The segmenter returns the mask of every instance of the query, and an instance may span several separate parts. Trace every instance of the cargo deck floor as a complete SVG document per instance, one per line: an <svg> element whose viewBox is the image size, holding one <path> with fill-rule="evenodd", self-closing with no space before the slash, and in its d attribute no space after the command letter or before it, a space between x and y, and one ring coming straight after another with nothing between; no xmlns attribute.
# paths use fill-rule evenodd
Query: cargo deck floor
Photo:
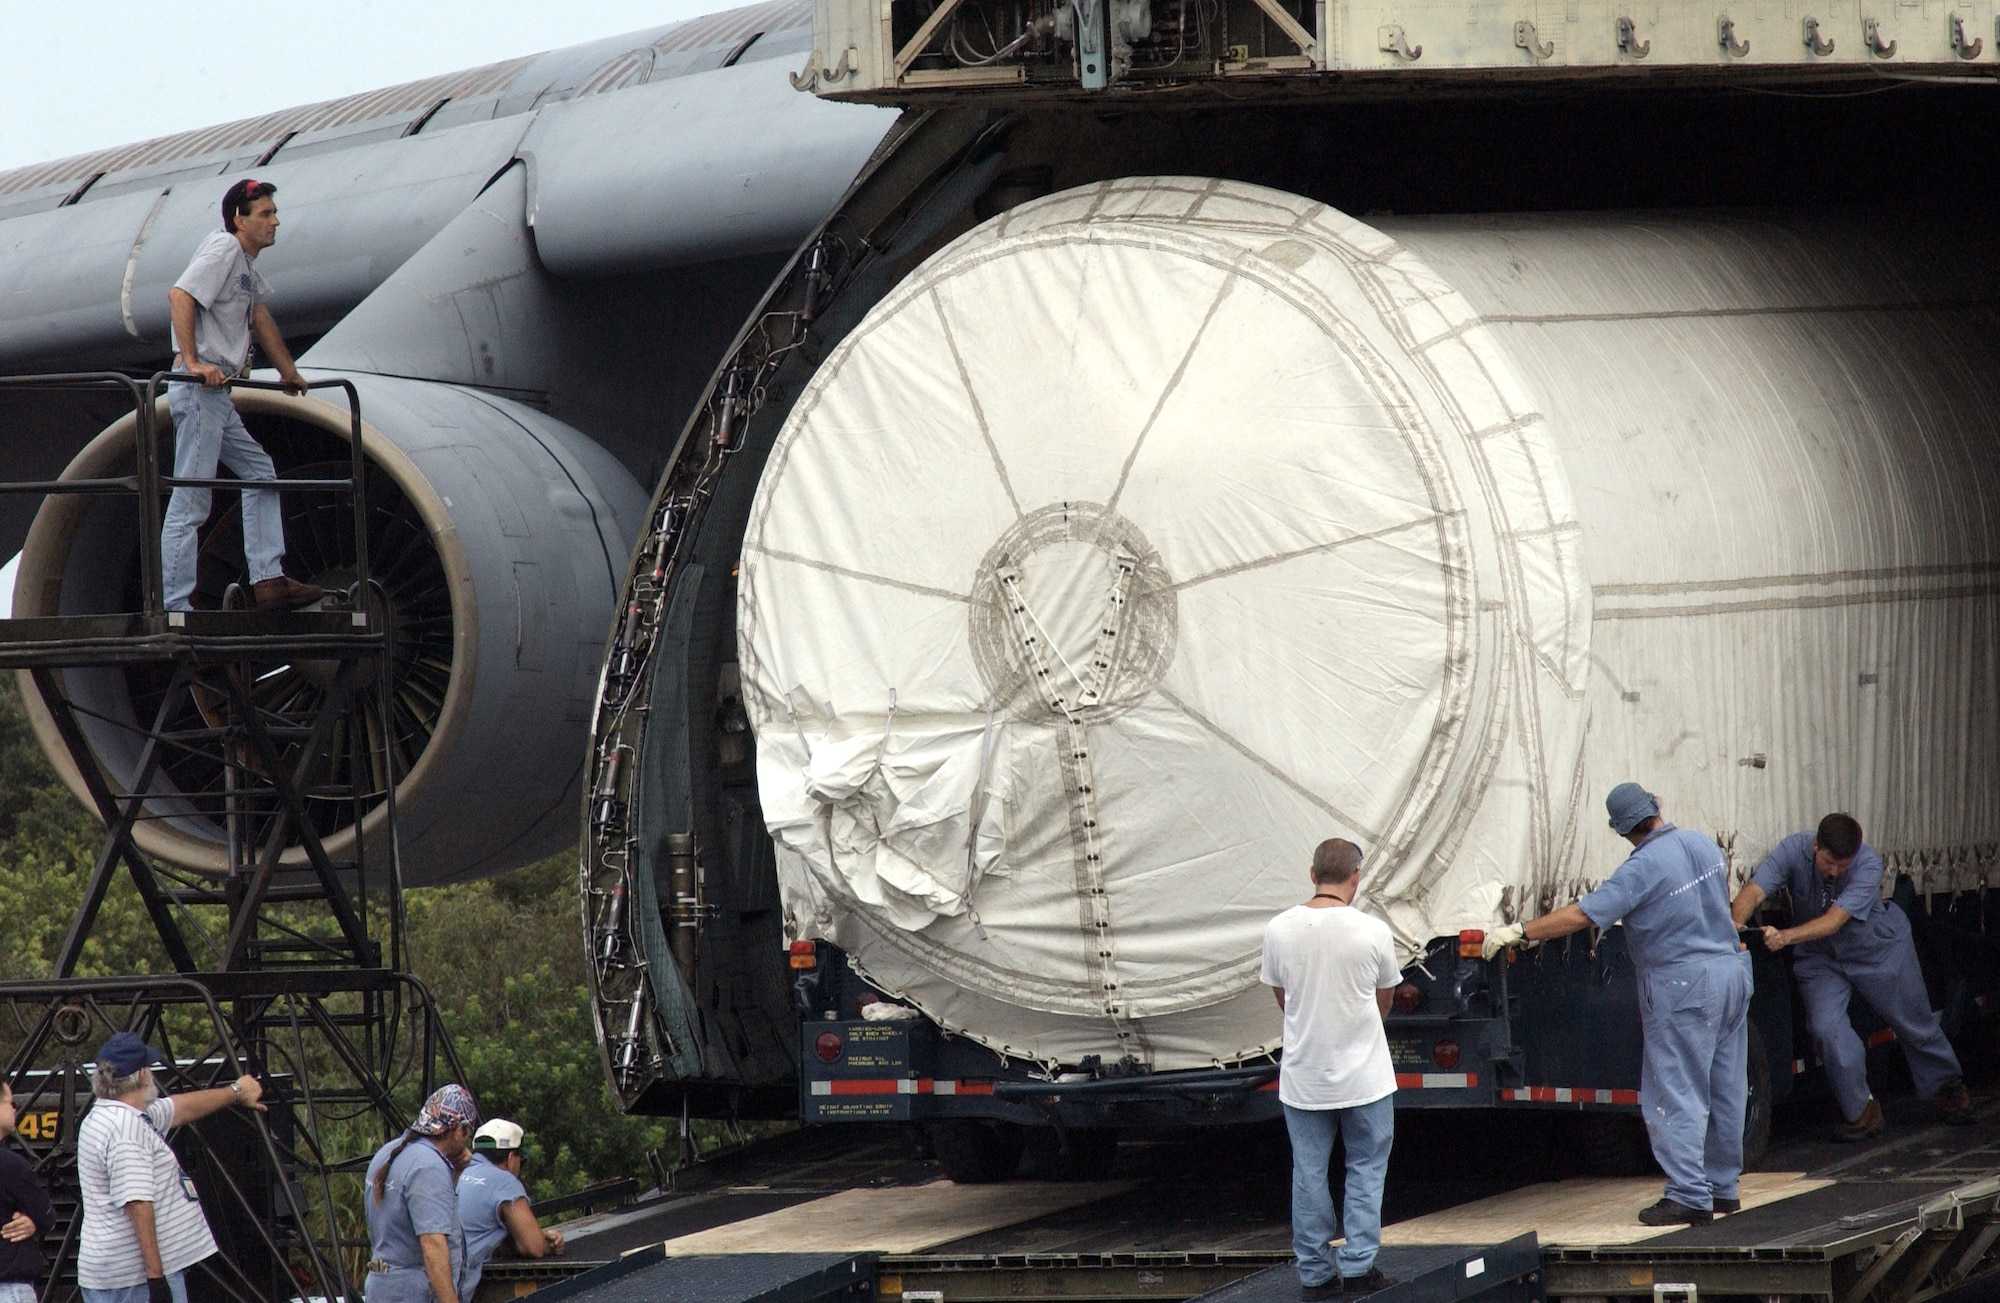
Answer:
<svg viewBox="0 0 2000 1303"><path fill-rule="evenodd" d="M1042 1182L964 1188L950 1199L925 1200L911 1189L943 1178L936 1162L913 1155L893 1136L832 1128L792 1133L695 1173L700 1188L569 1224L569 1260L520 1265L539 1282L646 1246L691 1236L681 1254L762 1247L727 1229L757 1217L778 1236L786 1225L815 1225L811 1243L773 1243L770 1249L885 1256L877 1267L911 1291L953 1282L963 1298L975 1275L994 1282L1007 1273L1034 1275L1054 1297L1087 1297L1076 1282L1115 1269L1139 1281L1177 1278L1198 1293L1289 1259L1289 1157L1282 1129L1252 1130L1122 1144L1110 1183L1089 1192ZM1635 1243L1565 1240L1561 1224L1536 1223L1553 1282L1565 1272L1631 1275L1640 1263L1819 1261L1906 1222L1921 1203L1973 1181L2000 1175L2000 1110L1990 1105L1980 1126L1962 1129L1936 1125L1926 1107L1906 1099L1891 1102L1889 1134L1863 1147L1826 1141L1823 1122L1809 1114L1791 1121L1761 1167L1787 1197L1701 1227L1661 1232ZM1513 1134L1467 1136L1459 1118L1404 1117L1389 1182L1385 1263L1508 1238L1517 1226L1491 1212L1524 1201L1547 1211L1630 1202L1633 1212L1656 1196L1658 1178L1547 1186L1565 1196L1537 1201L1549 1168ZM819 1219L807 1205L836 1196L841 1218ZM1418 1218L1429 1240L1422 1246L1406 1243ZM821 1221L855 1228L818 1234ZM871 1221L867 1208L879 1201L885 1218Z"/></svg>

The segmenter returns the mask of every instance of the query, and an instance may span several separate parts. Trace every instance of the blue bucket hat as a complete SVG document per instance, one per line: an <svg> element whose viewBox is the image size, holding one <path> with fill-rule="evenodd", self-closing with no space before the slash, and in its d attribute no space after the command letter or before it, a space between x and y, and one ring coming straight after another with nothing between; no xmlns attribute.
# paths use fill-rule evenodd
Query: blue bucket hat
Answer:
<svg viewBox="0 0 2000 1303"><path fill-rule="evenodd" d="M114 1076L129 1077L141 1068L166 1064L165 1056L132 1031L119 1031L107 1038L97 1055L97 1062L106 1066Z"/></svg>
<svg viewBox="0 0 2000 1303"><path fill-rule="evenodd" d="M1658 799L1636 783L1627 781L1619 784L1611 790L1606 799L1606 807L1611 828L1621 836L1627 835L1642 821L1659 813Z"/></svg>

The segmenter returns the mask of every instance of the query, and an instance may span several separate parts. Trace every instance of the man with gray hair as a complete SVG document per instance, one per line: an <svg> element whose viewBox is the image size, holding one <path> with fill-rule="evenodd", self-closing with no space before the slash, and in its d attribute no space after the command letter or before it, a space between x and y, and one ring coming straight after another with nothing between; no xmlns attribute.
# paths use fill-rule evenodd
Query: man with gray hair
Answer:
<svg viewBox="0 0 2000 1303"><path fill-rule="evenodd" d="M1322 1300L1374 1292L1391 1283L1375 1265L1387 1168L1393 1140L1395 1075L1383 1021L1401 977L1388 925L1351 907L1359 884L1360 850L1350 841L1329 838L1316 849L1311 866L1313 897L1271 919L1263 939L1262 981L1272 988L1284 1018L1279 1094L1293 1150L1292 1221L1302 1301ZM1330 1245L1336 1229L1328 1170L1336 1136L1346 1143L1346 1176L1340 1228L1346 1241L1336 1254Z"/></svg>
<svg viewBox="0 0 2000 1303"><path fill-rule="evenodd" d="M193 1186L164 1137L174 1126L190 1124L236 1103L262 1112L260 1083L246 1074L228 1086L161 1097L151 1067L166 1063L162 1055L135 1033L125 1030L108 1037L98 1054L93 1081L94 1102L80 1124L77 1141L77 1171L84 1210L77 1259L78 1280L86 1303L187 1303L185 1270L218 1251Z"/></svg>

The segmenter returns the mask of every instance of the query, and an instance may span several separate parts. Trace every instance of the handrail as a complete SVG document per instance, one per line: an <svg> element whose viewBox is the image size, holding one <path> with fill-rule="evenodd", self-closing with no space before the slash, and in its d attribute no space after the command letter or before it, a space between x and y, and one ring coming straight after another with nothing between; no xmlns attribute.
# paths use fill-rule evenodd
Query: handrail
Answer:
<svg viewBox="0 0 2000 1303"><path fill-rule="evenodd" d="M139 499L140 580L142 615L153 620L164 619L164 585L160 544L162 490L182 487L246 489L255 483L238 479L180 478L160 473L155 409L165 384L204 383L198 375L176 371L156 371L142 383L121 371L94 371L0 377L0 389L124 389L132 399L135 425L135 475L118 477L0 482L0 494L75 495L134 493ZM273 491L348 493L353 513L356 591L366 594L370 581L367 532L366 471L358 390L349 379L309 380L305 390L341 389L349 405L350 475L344 479L273 480ZM297 388L275 381L240 378L227 381L227 387L298 393Z"/></svg>

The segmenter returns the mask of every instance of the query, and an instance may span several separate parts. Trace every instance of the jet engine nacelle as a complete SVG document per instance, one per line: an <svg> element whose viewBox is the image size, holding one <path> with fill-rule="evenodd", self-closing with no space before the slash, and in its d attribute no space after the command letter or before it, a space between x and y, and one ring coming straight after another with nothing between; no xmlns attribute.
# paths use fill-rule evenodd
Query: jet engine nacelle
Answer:
<svg viewBox="0 0 2000 1303"><path fill-rule="evenodd" d="M397 808L404 881L414 886L484 876L556 852L573 837L591 708L618 579L645 510L645 498L628 471L595 443L563 423L509 400L453 385L358 375L368 468L369 556L387 605ZM130 497L53 496L34 520L22 557L13 612L19 617L105 613L138 609L137 515ZM226 832L216 813L224 766L200 755L176 753L155 780L136 838L148 854L195 870L222 871L226 864ZM62 671L94 758L115 791L128 791L169 671L142 666ZM337 390L326 400L239 389L234 400L247 425L272 454L282 478L345 477L349 466L349 415ZM353 583L351 506L344 497L304 491L284 494L288 573L336 588ZM220 493L201 542L196 605L217 604L227 584L243 577L240 504ZM387 787L379 743L357 743L342 731L332 761L369 764L372 796L360 821L371 865L384 865ZM131 473L136 421L129 415L98 435L64 472L69 479ZM303 706L329 687L327 667L301 661L258 680L259 701ZM319 832L336 861L354 853L352 803L329 799L312 808ZM21 686L40 741L69 785L83 797L84 784L25 674ZM382 733L379 698L367 705L369 734ZM162 398L158 428L172 427Z"/></svg>

